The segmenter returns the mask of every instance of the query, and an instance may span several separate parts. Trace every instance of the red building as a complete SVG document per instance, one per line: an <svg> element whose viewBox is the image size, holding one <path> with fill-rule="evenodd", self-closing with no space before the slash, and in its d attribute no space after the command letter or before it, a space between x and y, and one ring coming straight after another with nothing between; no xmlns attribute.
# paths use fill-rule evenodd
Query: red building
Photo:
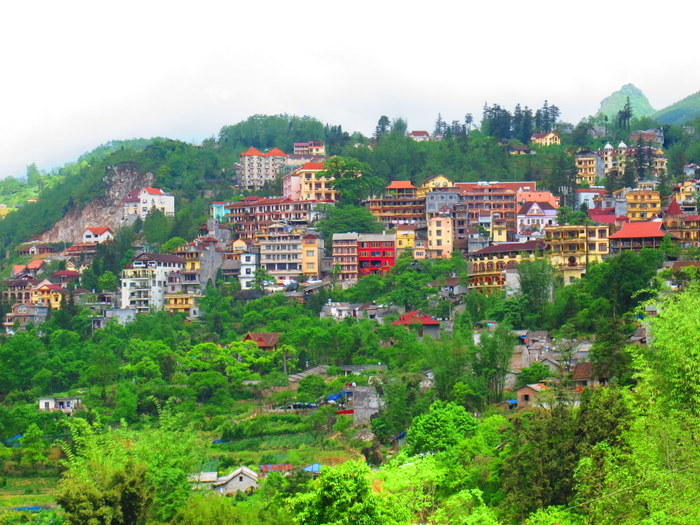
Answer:
<svg viewBox="0 0 700 525"><path fill-rule="evenodd" d="M396 257L396 234L360 234L357 243L357 256L359 276L374 274L383 274L387 272L394 266Z"/></svg>

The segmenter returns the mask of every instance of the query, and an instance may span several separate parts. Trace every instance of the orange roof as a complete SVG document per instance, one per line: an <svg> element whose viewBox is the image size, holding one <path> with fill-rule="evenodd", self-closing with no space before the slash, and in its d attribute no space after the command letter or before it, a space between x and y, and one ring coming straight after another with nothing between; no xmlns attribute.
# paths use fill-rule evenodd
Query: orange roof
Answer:
<svg viewBox="0 0 700 525"><path fill-rule="evenodd" d="M98 235L102 235L107 232L113 233L109 227L87 227L89 228L85 228L90 231L94 234L100 236Z"/></svg>
<svg viewBox="0 0 700 525"><path fill-rule="evenodd" d="M619 231L609 236L610 239L650 238L664 238L665 232L661 230L662 222L653 221L651 222L626 222Z"/></svg>
<svg viewBox="0 0 700 525"><path fill-rule="evenodd" d="M141 190L145 191L149 194L154 195L162 195L165 193L160 189L158 188L154 188L146 187Z"/></svg>
<svg viewBox="0 0 700 525"><path fill-rule="evenodd" d="M304 163L301 169L304 170L323 170L324 168L324 163L322 162L308 162Z"/></svg>
<svg viewBox="0 0 700 525"><path fill-rule="evenodd" d="M249 149L244 152L239 155L241 156L263 156L263 153L261 152L257 149L251 146Z"/></svg>
<svg viewBox="0 0 700 525"><path fill-rule="evenodd" d="M273 156L277 157L282 156L287 156L287 154L282 151L278 148L274 148L263 155L271 157Z"/></svg>
<svg viewBox="0 0 700 525"><path fill-rule="evenodd" d="M12 270L13 275L16 275L20 273L26 269L27 268L26 265L13 265Z"/></svg>
<svg viewBox="0 0 700 525"><path fill-rule="evenodd" d="M31 270L38 269L44 264L44 260L42 259L37 259L32 261L27 264L27 268Z"/></svg>
<svg viewBox="0 0 700 525"><path fill-rule="evenodd" d="M416 189L416 187L409 181L392 181L387 187L386 185L386 189Z"/></svg>

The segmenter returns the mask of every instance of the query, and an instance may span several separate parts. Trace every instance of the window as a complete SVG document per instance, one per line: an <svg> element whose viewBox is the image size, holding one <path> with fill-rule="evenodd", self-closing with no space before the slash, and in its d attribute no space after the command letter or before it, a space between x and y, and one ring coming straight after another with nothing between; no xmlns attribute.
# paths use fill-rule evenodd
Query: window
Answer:
<svg viewBox="0 0 700 525"><path fill-rule="evenodd" d="M313 250L309 250L306 252L306 256L308 257L312 257L314 256L314 252Z"/></svg>

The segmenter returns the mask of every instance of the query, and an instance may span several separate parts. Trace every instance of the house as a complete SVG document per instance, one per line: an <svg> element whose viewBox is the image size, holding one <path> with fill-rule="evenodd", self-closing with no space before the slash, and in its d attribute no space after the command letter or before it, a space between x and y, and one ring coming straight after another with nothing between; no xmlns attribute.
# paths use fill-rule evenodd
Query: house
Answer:
<svg viewBox="0 0 700 525"><path fill-rule="evenodd" d="M245 466L242 466L226 476L220 477L212 484L215 491L221 494L228 494L238 492L244 492L250 489L254 489L258 488L257 479L258 481L258 474Z"/></svg>
<svg viewBox="0 0 700 525"><path fill-rule="evenodd" d="M70 415L81 408L82 404L82 398L60 397L46 397L38 399L39 409L41 411L45 411L50 412L59 411L65 414Z"/></svg>
<svg viewBox="0 0 700 525"><path fill-rule="evenodd" d="M517 235L528 235L534 232L538 232L543 235L543 232L546 227L556 224L557 209L548 202L525 202L520 208L517 213Z"/></svg>
<svg viewBox="0 0 700 525"><path fill-rule="evenodd" d="M113 231L108 227L88 227L83 231L82 238L82 243L102 243L113 239L114 235Z"/></svg>
<svg viewBox="0 0 700 525"><path fill-rule="evenodd" d="M571 284L583 276L590 264L603 261L610 254L610 248L608 240L610 229L608 225L591 226L587 225L554 225L545 228L545 244L550 263L562 278L565 285Z"/></svg>
<svg viewBox="0 0 700 525"><path fill-rule="evenodd" d="M336 202L339 195L332 185L334 178L320 175L324 168L324 162L307 162L294 171L282 177L282 182L283 196L294 200Z"/></svg>
<svg viewBox="0 0 700 525"><path fill-rule="evenodd" d="M430 218L427 222L427 250L426 254L427 258L449 258L452 256L454 235L454 223L452 217L443 217L437 216Z"/></svg>
<svg viewBox="0 0 700 525"><path fill-rule="evenodd" d="M304 157L323 157L326 155L326 151L324 143L320 141L311 141L307 142L298 142L293 144L293 154Z"/></svg>
<svg viewBox="0 0 700 525"><path fill-rule="evenodd" d="M416 187L409 180L395 180L385 187L384 195L378 197L374 196L365 201L364 204L374 216L388 228L394 228L402 224L414 224L423 225L425 221L426 200L425 196L420 196Z"/></svg>
<svg viewBox="0 0 700 525"><path fill-rule="evenodd" d="M645 221L659 217L661 213L661 197L659 191L637 189L626 192L625 197L627 204L627 216L630 222L634 222Z"/></svg>
<svg viewBox="0 0 700 525"><path fill-rule="evenodd" d="M57 270L51 277L52 282L59 285L64 286L70 283L77 281L80 277L80 272L73 270Z"/></svg>
<svg viewBox="0 0 700 525"><path fill-rule="evenodd" d="M429 141L430 140L430 136L429 132L422 130L415 130L408 133L408 137L417 142Z"/></svg>
<svg viewBox="0 0 700 525"><path fill-rule="evenodd" d="M281 333L277 332L248 332L241 341L252 341L256 343L260 349L268 351L274 351L277 347Z"/></svg>
<svg viewBox="0 0 700 525"><path fill-rule="evenodd" d="M147 187L130 191L123 200L123 221L132 221L139 217L144 220L152 209L158 210L168 217L174 217L175 213L174 196L167 194L158 188Z"/></svg>
<svg viewBox="0 0 700 525"><path fill-rule="evenodd" d="M165 295L168 291L168 278L176 274L181 274L185 269L186 260L176 255L143 253L133 259L131 264L124 268L121 277L121 308L133 308L139 313L147 313L152 310L161 310L165 304Z"/></svg>
<svg viewBox="0 0 700 525"><path fill-rule="evenodd" d="M658 249L663 241L665 235L672 236L662 230L662 221L652 221L648 222L631 222L625 223L619 231L609 236L610 246L610 253L614 255L618 254L622 251L627 250L639 251L644 248L651 248Z"/></svg>
<svg viewBox="0 0 700 525"><path fill-rule="evenodd" d="M418 337L422 339L426 335L431 337L434 339L439 339L440 333L440 322L433 318L424 314L420 311L412 311L401 315L398 320L392 322L392 326L405 326L411 329L415 329L417 333Z"/></svg>
<svg viewBox="0 0 700 525"><path fill-rule="evenodd" d="M556 131L547 131L549 132L533 133L529 141L533 144L537 144L543 146L560 145L561 143L560 137Z"/></svg>
<svg viewBox="0 0 700 525"><path fill-rule="evenodd" d="M47 319L50 306L46 304L37 304L28 300L27 302L18 302L12 305L10 311L5 316L5 320L3 324L8 333L14 330L15 325L19 328L23 328L29 324L37 325L43 322Z"/></svg>
<svg viewBox="0 0 700 525"><path fill-rule="evenodd" d="M489 293L494 290L504 290L507 286L507 271L515 272L519 264L524 260L533 260L537 252L541 252L546 245L541 241L529 241L521 243L507 243L488 246L469 255L470 268L469 273L469 288Z"/></svg>
<svg viewBox="0 0 700 525"><path fill-rule="evenodd" d="M254 147L250 147L245 152L241 153L239 162L236 166L236 172L238 187L244 190L258 190L266 183L277 179L281 170L285 163L288 155L276 147L265 153L260 151Z"/></svg>
<svg viewBox="0 0 700 525"><path fill-rule="evenodd" d="M519 408L523 408L534 405L538 400L540 393L548 389L546 385L542 384L529 384L517 390L517 405Z"/></svg>
<svg viewBox="0 0 700 525"><path fill-rule="evenodd" d="M601 385L602 383L595 373L594 364L591 362L578 362L574 368L572 379L577 389L588 388L594 388Z"/></svg>
<svg viewBox="0 0 700 525"><path fill-rule="evenodd" d="M575 154L575 162L577 171L576 180L576 184L586 184L591 185L595 184L597 178L603 174L602 163L594 151L590 150L582 150Z"/></svg>
<svg viewBox="0 0 700 525"><path fill-rule="evenodd" d="M445 176L439 174L426 178L418 187L416 193L419 197L425 197L429 193L433 191L446 189L449 188L454 187L454 182Z"/></svg>

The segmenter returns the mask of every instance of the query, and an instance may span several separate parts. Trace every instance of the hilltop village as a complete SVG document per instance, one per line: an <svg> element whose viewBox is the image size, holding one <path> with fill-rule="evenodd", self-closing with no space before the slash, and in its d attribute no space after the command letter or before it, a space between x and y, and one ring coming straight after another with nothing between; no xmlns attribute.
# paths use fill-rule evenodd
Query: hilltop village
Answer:
<svg viewBox="0 0 700 525"><path fill-rule="evenodd" d="M9 500L0 504L0 523L158 523L348 524L421 523L546 524L637 523L650 516L664 523L691 523L698 512L697 460L697 321L688 315L700 301L700 181L691 155L667 157L665 127L607 132L603 126L586 126L586 147L563 147L576 131L556 123L556 113L545 102L541 130L507 141L470 130L470 125L437 123L435 132L405 130L405 123L379 120L376 136L361 143L340 129L326 129L330 141L310 140L262 147L236 137L236 147L223 152L230 129L200 148L158 141L136 149L115 145L97 172L86 162L64 179L46 177L46 191L2 220L36 212L70 175L81 179L81 191L31 240L17 241L0 227L0 239L7 247L2 294L5 333L0 345L0 457ZM393 140L395 151L442 152L444 159L477 152L514 177L458 177L459 170L418 176L375 159ZM202 177L185 168L179 183L172 167L201 161ZM204 215L191 211L204 201ZM676 136L695 137L689 128Z"/></svg>

